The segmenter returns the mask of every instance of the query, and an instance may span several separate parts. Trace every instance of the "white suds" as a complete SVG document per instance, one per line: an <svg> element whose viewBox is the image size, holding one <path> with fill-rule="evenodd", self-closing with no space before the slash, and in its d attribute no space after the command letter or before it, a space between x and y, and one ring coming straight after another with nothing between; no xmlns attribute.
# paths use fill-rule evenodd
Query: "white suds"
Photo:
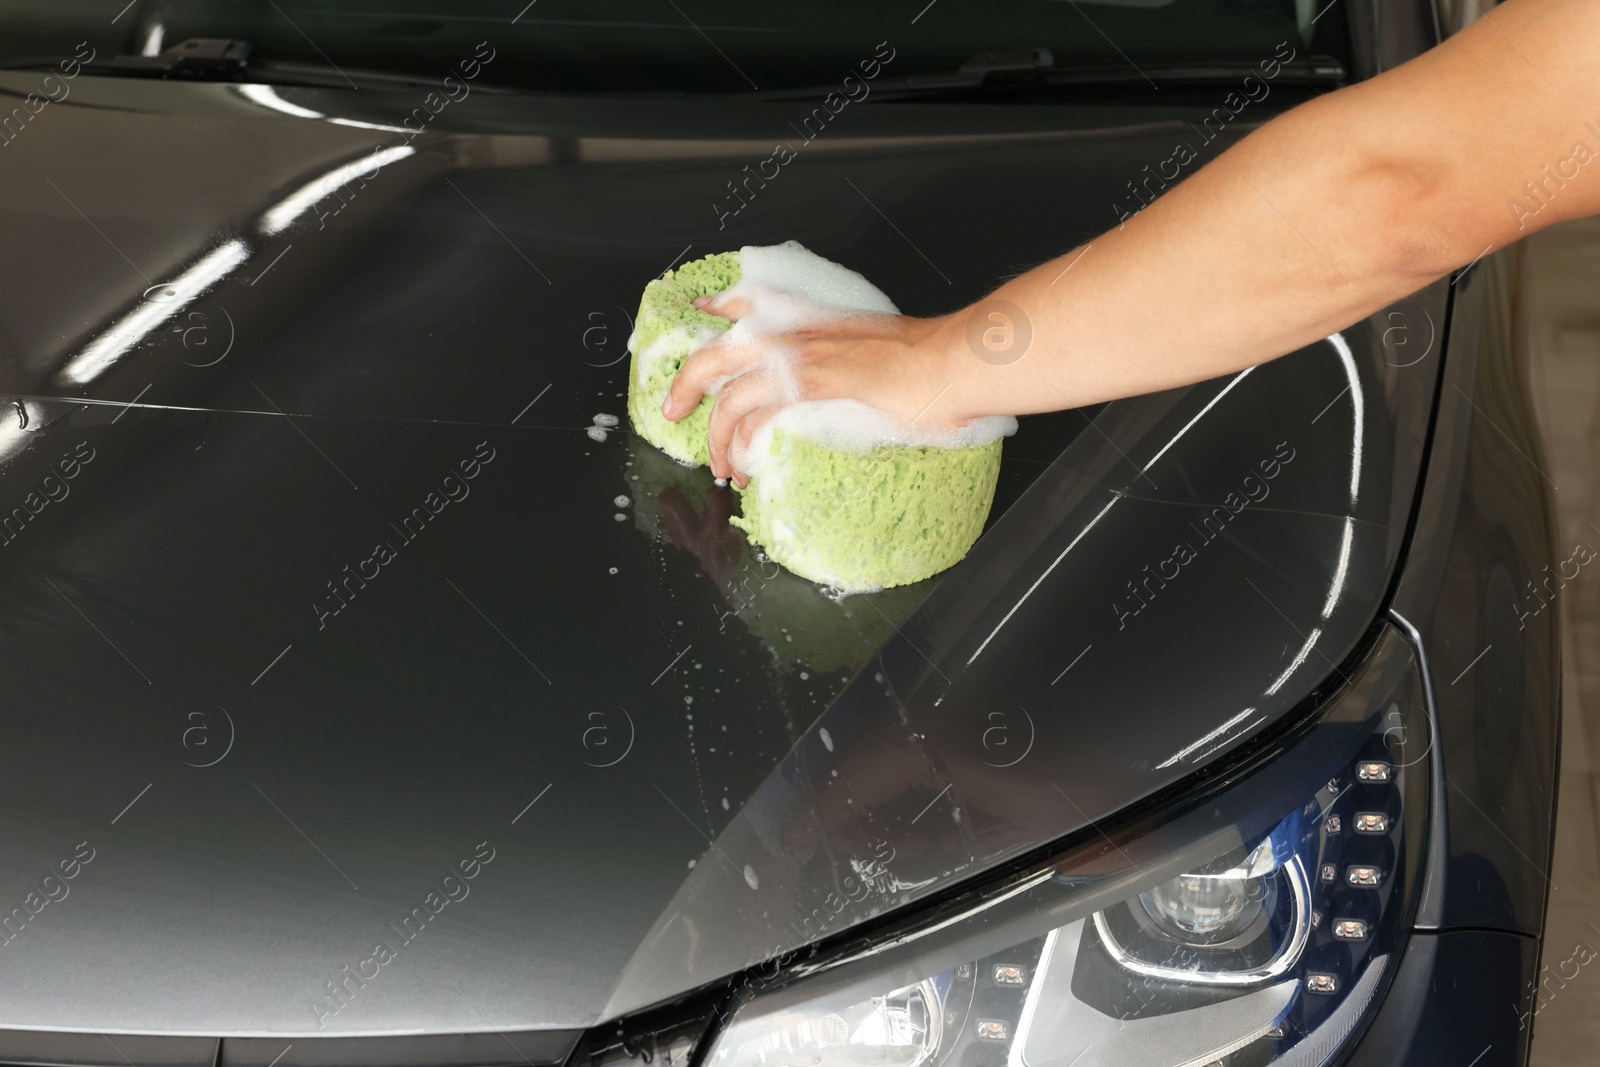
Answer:
<svg viewBox="0 0 1600 1067"><path fill-rule="evenodd" d="M720 332L711 327L703 325L694 326L678 325L653 340L640 351L633 347L636 337L630 337L629 349L636 352L641 382L649 366L662 358L697 349L718 336Z"/></svg>
<svg viewBox="0 0 1600 1067"><path fill-rule="evenodd" d="M795 240L774 246L745 246L740 251L741 280L729 291L730 295L755 298L764 292L784 294L820 309L837 309L897 314L899 309L887 296L860 274L815 254Z"/></svg>
<svg viewBox="0 0 1600 1067"><path fill-rule="evenodd" d="M724 335L726 343L760 352L760 362L746 372L774 378L780 395L791 401L766 423L747 449L736 450L735 461L752 474L761 474L761 459L767 456L772 432L779 428L837 451L862 453L877 446L964 448L982 445L1015 432L1016 420L1009 417L980 419L952 431L906 424L857 400L802 401L791 367L793 351L772 342L774 336L811 323L844 317L899 313L892 300L858 273L810 252L795 240L775 246L746 246L740 250L741 280L726 293L728 298L746 303L748 310ZM643 363L654 344L640 355Z"/></svg>
<svg viewBox="0 0 1600 1067"><path fill-rule="evenodd" d="M1017 424L1014 418L1007 416L980 419L950 430L906 424L864 403L848 399L797 402L781 409L756 434L749 450L753 458L766 454L768 441L774 430L783 429L807 440L838 451L860 453L877 446L966 448L979 446L1016 432ZM754 467L749 473L759 473Z"/></svg>

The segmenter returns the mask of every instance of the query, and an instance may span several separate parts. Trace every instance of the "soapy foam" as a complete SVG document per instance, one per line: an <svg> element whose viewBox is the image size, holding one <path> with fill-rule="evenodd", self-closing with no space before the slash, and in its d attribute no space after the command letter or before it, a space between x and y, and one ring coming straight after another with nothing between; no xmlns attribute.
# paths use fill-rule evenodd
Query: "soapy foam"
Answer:
<svg viewBox="0 0 1600 1067"><path fill-rule="evenodd" d="M725 295L747 302L750 310L723 335L727 344L748 346L762 353L760 362L748 371L775 379L780 395L790 401L758 432L750 447L736 458L750 474L759 474L773 431L779 428L838 451L863 452L881 446L965 448L979 446L1016 432L1017 422L1009 417L980 419L950 432L904 424L887 414L855 400L801 401L792 368L794 350L772 343L773 336L811 324L857 314L899 314L890 298L860 274L813 253L797 241L774 246L744 246L739 252L741 279Z"/></svg>
<svg viewBox="0 0 1600 1067"><path fill-rule="evenodd" d="M840 452L863 453L877 447L938 447L951 449L977 447L1015 433L1018 422L1010 416L982 418L951 430L908 425L864 403L849 399L796 402L781 409L756 432L745 455L747 473L762 475L763 460L770 456L770 436L780 429L817 444Z"/></svg>
<svg viewBox="0 0 1600 1067"><path fill-rule="evenodd" d="M636 349L637 329L629 338L629 351L637 353L639 374L642 381L647 369L662 358L685 352L693 352L721 334L711 327L699 326L692 328L686 325L678 325L656 338L641 350Z"/></svg>
<svg viewBox="0 0 1600 1067"><path fill-rule="evenodd" d="M758 364L746 371L773 379L780 397L793 402L800 398L792 367L794 351L771 342L774 336L811 324L857 314L899 314L892 300L858 273L812 253L797 241L789 241L777 246L745 246L739 251L740 279L725 295L748 304L748 312L726 332L724 344L754 349L762 354Z"/></svg>
<svg viewBox="0 0 1600 1067"><path fill-rule="evenodd" d="M795 240L774 246L744 246L740 251L741 281L728 291L734 295L745 295L746 287L791 294L811 303L826 308L898 314L898 308L885 294L860 274L815 254Z"/></svg>

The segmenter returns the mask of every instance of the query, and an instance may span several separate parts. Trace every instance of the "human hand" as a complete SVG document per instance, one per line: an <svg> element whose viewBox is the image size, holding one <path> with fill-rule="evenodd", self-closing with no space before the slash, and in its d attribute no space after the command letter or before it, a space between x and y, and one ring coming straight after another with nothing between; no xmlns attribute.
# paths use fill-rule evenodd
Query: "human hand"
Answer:
<svg viewBox="0 0 1600 1067"><path fill-rule="evenodd" d="M856 312L815 320L792 330L752 335L723 334L691 355L676 376L662 409L665 416L675 421L688 415L706 394L716 395L708 433L712 474L743 487L749 479L735 461L760 427L785 405L801 400L853 399L867 404L905 423L933 430L958 428L966 418L950 404L934 404L943 397L951 351L951 317L922 319L898 315ZM724 293L694 300L695 307L736 322L753 312L750 301ZM788 354L786 359L763 362L763 356L776 351Z"/></svg>

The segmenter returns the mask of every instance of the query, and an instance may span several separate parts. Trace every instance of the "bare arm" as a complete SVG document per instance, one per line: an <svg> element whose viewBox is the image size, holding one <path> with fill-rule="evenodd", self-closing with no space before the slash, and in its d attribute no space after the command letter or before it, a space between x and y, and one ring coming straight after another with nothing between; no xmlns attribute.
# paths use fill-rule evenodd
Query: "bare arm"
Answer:
<svg viewBox="0 0 1600 1067"><path fill-rule="evenodd" d="M1600 6L1590 0L1510 0L1443 45L1393 71L1304 104L1265 125L1115 230L1001 286L991 298L951 315L928 319L881 315L799 332L782 340L800 353L794 369L803 399L851 397L918 424L955 425L980 416L1060 409L1189 384L1276 358L1347 326L1491 251L1556 222L1600 212ZM711 424L712 467L720 477L732 473L728 449L736 430L743 440L784 400L761 375L744 375L721 388ZM1032 346L1012 363L984 361L967 344L967 323L996 298L1017 306L1032 324ZM714 343L687 360L668 399L668 416L687 414L714 379L750 368L755 352ZM713 297L706 310L736 318L744 309Z"/></svg>

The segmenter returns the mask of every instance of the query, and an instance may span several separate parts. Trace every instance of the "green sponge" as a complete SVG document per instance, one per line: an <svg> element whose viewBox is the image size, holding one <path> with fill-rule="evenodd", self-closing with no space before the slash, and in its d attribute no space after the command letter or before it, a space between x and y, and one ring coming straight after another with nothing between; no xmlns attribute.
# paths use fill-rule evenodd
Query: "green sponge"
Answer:
<svg viewBox="0 0 1600 1067"><path fill-rule="evenodd" d="M713 399L704 397L692 413L676 423L666 418L661 409L671 384L687 356L711 337L729 328L729 320L695 309L690 301L731 288L742 276L738 253L729 252L694 260L650 282L644 291L629 348L633 352L628 391L628 412L636 432L681 463L708 465L708 428Z"/></svg>
<svg viewBox="0 0 1600 1067"><path fill-rule="evenodd" d="M1014 419L985 420L956 434L915 432L856 401L833 400L788 404L755 437L740 463L751 479L740 495L742 516L730 520L772 559L796 574L843 592L862 592L905 585L925 579L961 561L983 529L998 478L1002 436L1015 430ZM730 326L727 320L694 309L690 301L760 277L755 295L791 284L790 294L822 303L852 279L880 297L862 278L791 243L773 248L749 248L695 260L647 284L630 344L629 414L639 435L685 465L708 464L708 426L713 400L705 397L688 417L673 423L661 415L661 405L682 363L695 349Z"/></svg>
<svg viewBox="0 0 1600 1067"><path fill-rule="evenodd" d="M887 641L923 599L922 591L912 587L886 591L868 602L856 597L830 598L817 595L815 584L770 562L740 531L718 516L726 509L718 506L731 489L714 486L706 471L687 468L642 441L630 446L629 475L621 484L631 499L635 527L649 536L696 557L698 565L714 584L723 602L718 611L718 631L735 631L735 619L782 663L817 672L854 671Z"/></svg>
<svg viewBox="0 0 1600 1067"><path fill-rule="evenodd" d="M800 432L780 428L769 435L759 468L741 495L742 516L730 519L772 558L797 574L843 591L863 591L905 585L928 578L960 561L981 533L993 498L1000 465L1001 443L998 439L974 447L900 446L877 445L860 452L839 450L805 439Z"/></svg>

